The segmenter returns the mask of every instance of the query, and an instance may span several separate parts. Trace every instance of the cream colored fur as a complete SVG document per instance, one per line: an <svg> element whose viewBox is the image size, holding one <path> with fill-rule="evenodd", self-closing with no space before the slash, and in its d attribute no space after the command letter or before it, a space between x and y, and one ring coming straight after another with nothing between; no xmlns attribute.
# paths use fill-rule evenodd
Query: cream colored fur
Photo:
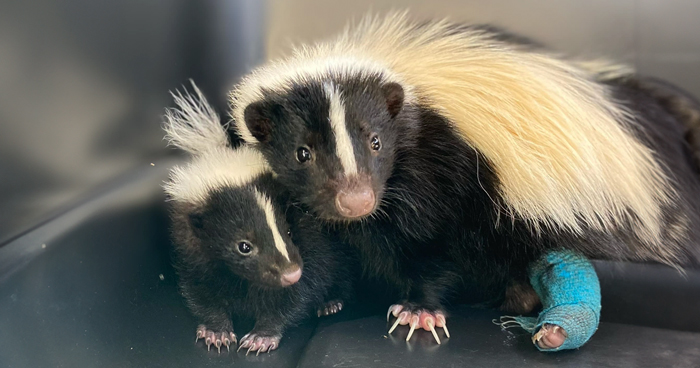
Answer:
<svg viewBox="0 0 700 368"><path fill-rule="evenodd" d="M254 142L243 121L243 111L247 105L262 98L262 87L283 92L292 81L329 80L335 75L377 74L387 81L397 81L406 88L408 103L418 102L433 107L452 122L457 132L489 160L501 182L499 190L505 212L529 221L537 232L545 228L581 232L583 224L608 232L630 221L638 236L652 251L661 241L661 206L672 199L674 194L653 152L634 137L628 126L632 118L629 113L612 101L606 88L594 81L612 78L629 72L626 68L604 62L568 61L546 54L525 50L495 41L481 31L449 32L449 22L435 22L419 29L400 13L384 18L368 18L333 41L297 48L292 56L266 65L254 71L232 93L232 116L246 142ZM673 262L670 251L666 261Z"/></svg>
<svg viewBox="0 0 700 368"><path fill-rule="evenodd" d="M267 163L258 151L248 147L242 147L234 150L226 147L215 147L204 153L194 157L190 162L182 166L178 166L173 168L168 182L163 187L171 200L180 201L204 206L211 191L226 187L240 187L249 183L262 174L271 171Z"/></svg>
<svg viewBox="0 0 700 368"><path fill-rule="evenodd" d="M192 154L197 154L205 152L213 147L224 147L229 145L227 135L221 125L219 116L210 105L197 86L191 81L192 86L195 92L194 96L185 92L184 94L179 91L171 92L177 107L166 109L165 120L163 128L166 132L166 138L170 144L188 152Z"/></svg>
<svg viewBox="0 0 700 368"><path fill-rule="evenodd" d="M264 173L271 171L267 163L258 151L246 146L234 149L229 146L226 130L221 124L218 116L196 85L192 82L195 95L180 92L172 93L177 107L166 110L166 120L163 127L166 132L166 139L173 145L190 153L193 157L187 164L174 167L171 171L169 181L164 184L164 188L170 199L204 206L211 191L224 187L239 187L245 185Z"/></svg>

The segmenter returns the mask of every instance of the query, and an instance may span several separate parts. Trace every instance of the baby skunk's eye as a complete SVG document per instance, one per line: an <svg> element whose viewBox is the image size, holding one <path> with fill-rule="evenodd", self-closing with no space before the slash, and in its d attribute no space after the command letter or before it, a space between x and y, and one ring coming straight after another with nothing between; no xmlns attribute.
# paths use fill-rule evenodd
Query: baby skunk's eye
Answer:
<svg viewBox="0 0 700 368"><path fill-rule="evenodd" d="M371 149L375 151L379 151L381 148L381 143L379 138L378 135L374 134L370 139L370 145Z"/></svg>
<svg viewBox="0 0 700 368"><path fill-rule="evenodd" d="M306 147L299 147L296 152L296 156L297 160L301 163L304 163L310 160L311 160L311 154L310 150Z"/></svg>
<svg viewBox="0 0 700 368"><path fill-rule="evenodd" d="M292 235L292 233L290 229L287 230L287 234L290 238Z"/></svg>
<svg viewBox="0 0 700 368"><path fill-rule="evenodd" d="M245 255L249 255L252 251L253 247L249 242L245 241L242 241L237 244L237 249L240 254Z"/></svg>

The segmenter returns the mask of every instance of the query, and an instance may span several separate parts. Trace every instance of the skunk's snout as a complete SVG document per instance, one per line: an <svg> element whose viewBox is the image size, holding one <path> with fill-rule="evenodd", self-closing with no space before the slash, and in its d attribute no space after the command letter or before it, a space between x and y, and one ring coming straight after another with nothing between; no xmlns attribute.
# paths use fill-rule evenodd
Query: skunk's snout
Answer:
<svg viewBox="0 0 700 368"><path fill-rule="evenodd" d="M289 286L294 284L299 281L300 277L301 279L302 272L301 268L297 266L296 268L292 270L282 274L280 279L282 286Z"/></svg>
<svg viewBox="0 0 700 368"><path fill-rule="evenodd" d="M352 191L347 191L341 190L336 197L336 207L338 211L343 217L354 218L365 216L372 212L375 205L375 196L371 187L363 187Z"/></svg>
<svg viewBox="0 0 700 368"><path fill-rule="evenodd" d="M338 213L343 217L350 219L362 217L370 214L375 209L376 203L376 197L372 186L370 177L366 175L355 175L341 181L341 185L338 187L335 201L335 205Z"/></svg>

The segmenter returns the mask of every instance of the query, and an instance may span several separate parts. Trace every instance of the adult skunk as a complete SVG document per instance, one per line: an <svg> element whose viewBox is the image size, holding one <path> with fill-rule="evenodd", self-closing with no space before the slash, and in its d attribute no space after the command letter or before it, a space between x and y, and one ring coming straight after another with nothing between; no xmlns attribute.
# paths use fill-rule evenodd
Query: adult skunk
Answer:
<svg viewBox="0 0 700 368"><path fill-rule="evenodd" d="M600 61L565 60L521 38L483 26L461 26L444 21L412 23L401 13L382 18L369 18L330 41L297 48L291 56L262 66L243 79L230 94L235 132L247 143L261 151L294 198L322 219L342 230L345 239L361 250L365 273L398 287L406 298L390 308L399 323L430 330L444 325L444 305L456 295L503 303L504 308L524 313L538 304L527 278L527 267L545 251L568 248L591 258L658 262L677 267L698 264L700 236L700 180L685 133L696 124L691 103L666 103L657 97L655 85L645 83L626 67ZM682 95L670 94L671 101L685 101Z"/></svg>
<svg viewBox="0 0 700 368"><path fill-rule="evenodd" d="M268 352L278 348L283 331L311 314L326 315L338 312L351 295L355 258L349 249L334 243L332 236L317 225L313 217L288 206L287 196L261 155L250 147L230 148L226 132L215 113L195 86L196 96L176 94L175 99L179 107L168 111L165 129L172 144L191 153L193 157L187 164L173 168L165 189L170 201L173 235L180 288L191 310L201 323L196 332L197 339L203 339L208 347L227 348L238 341L233 328L233 318L256 320L253 330L242 338L239 350L246 347L249 351Z"/></svg>

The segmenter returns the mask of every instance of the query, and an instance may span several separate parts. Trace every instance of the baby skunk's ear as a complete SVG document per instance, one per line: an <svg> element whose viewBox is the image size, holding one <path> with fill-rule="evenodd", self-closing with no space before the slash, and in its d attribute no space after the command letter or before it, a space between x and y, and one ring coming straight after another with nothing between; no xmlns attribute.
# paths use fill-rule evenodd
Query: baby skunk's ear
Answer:
<svg viewBox="0 0 700 368"><path fill-rule="evenodd" d="M252 136L260 142L266 142L269 138L274 128L275 122L283 116L284 112L282 106L278 104L265 101L258 101L247 106L244 111L244 120Z"/></svg>
<svg viewBox="0 0 700 368"><path fill-rule="evenodd" d="M403 106L404 100L404 89L400 84L396 83L388 83L382 86L382 90L386 103L389 114L393 118L400 112Z"/></svg>

